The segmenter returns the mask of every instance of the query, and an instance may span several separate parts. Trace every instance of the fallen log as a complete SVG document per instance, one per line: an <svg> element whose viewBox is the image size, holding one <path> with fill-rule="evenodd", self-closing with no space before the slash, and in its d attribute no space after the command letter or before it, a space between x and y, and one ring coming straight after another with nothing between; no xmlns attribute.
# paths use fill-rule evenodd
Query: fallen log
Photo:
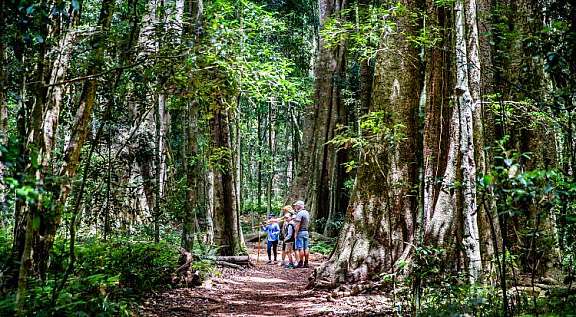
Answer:
<svg viewBox="0 0 576 317"><path fill-rule="evenodd" d="M216 265L230 268L237 269L244 269L244 266L243 266L236 264L224 261L215 261Z"/></svg>
<svg viewBox="0 0 576 317"><path fill-rule="evenodd" d="M222 261L237 264L245 264L250 262L250 260L249 256L208 256L204 258L209 260L216 261Z"/></svg>
<svg viewBox="0 0 576 317"><path fill-rule="evenodd" d="M245 242L258 242L260 236L260 240L264 240L266 238L266 234L264 233L254 233L245 236Z"/></svg>
<svg viewBox="0 0 576 317"><path fill-rule="evenodd" d="M249 256L208 256L203 258L212 261L216 264L223 263L221 266L225 266L233 268L238 269L245 267L252 267L255 265L251 261Z"/></svg>

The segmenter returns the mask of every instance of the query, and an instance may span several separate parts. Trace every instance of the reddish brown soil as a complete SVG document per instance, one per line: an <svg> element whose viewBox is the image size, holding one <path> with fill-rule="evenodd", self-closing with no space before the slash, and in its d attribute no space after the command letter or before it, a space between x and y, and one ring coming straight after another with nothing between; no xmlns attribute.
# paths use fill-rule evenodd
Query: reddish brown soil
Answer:
<svg viewBox="0 0 576 317"><path fill-rule="evenodd" d="M266 256L261 254L259 263L254 267L241 270L227 269L220 269L220 276L209 278L202 286L195 288L185 288L170 290L153 296L144 301L141 310L143 316L337 316L375 316L388 315L390 304L386 296L376 295L365 295L335 299L329 299L329 292L306 290L308 279L315 266L319 265L324 258L320 255L311 255L311 267L307 269L286 269L276 265L269 265L265 263ZM256 264L256 254L251 251L251 256Z"/></svg>

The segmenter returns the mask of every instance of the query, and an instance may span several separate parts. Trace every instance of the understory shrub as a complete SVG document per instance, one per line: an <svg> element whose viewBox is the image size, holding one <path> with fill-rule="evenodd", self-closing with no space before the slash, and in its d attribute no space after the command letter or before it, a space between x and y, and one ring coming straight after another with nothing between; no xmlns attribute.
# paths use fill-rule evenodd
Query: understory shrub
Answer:
<svg viewBox="0 0 576 317"><path fill-rule="evenodd" d="M145 241L133 241L121 239L104 242L96 239L79 242L76 248L77 259L72 274L68 277L66 285L59 292L55 291L60 288L68 263L68 244L60 240L55 244L52 255L50 268L46 281L29 280L28 306L31 314L39 316L128 316L133 303L150 290L170 287L171 275L178 265L179 253L176 247L164 242L156 243ZM5 316L11 315L14 307L14 296L10 294L3 299L0 299L0 315Z"/></svg>
<svg viewBox="0 0 576 317"><path fill-rule="evenodd" d="M334 244L326 241L319 241L313 243L310 248L310 252L313 253L319 253L324 255L328 255L331 253L334 248Z"/></svg>

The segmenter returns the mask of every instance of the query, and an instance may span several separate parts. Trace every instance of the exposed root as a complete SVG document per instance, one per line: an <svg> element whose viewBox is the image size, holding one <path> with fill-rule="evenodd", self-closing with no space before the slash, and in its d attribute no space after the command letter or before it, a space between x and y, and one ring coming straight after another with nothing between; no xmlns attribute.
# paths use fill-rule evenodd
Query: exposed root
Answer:
<svg viewBox="0 0 576 317"><path fill-rule="evenodd" d="M366 293L377 290L380 290L382 286L382 283L372 282L363 282L358 284L348 285L341 285L331 293L328 297L333 299L351 296L355 296L361 294Z"/></svg>

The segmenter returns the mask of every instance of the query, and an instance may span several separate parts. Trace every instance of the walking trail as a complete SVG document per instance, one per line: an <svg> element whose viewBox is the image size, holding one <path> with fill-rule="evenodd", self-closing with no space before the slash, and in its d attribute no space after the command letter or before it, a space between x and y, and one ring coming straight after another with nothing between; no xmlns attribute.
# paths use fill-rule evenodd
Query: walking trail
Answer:
<svg viewBox="0 0 576 317"><path fill-rule="evenodd" d="M292 269L286 269L279 266L266 264L265 250L260 254L259 261L255 267L239 270L226 268L220 269L221 273L206 280L203 285L195 288L183 288L171 290L157 294L145 300L141 308L143 316L377 316L388 315L390 304L390 299L382 295L362 295L332 299L329 291L307 290L308 278L316 266L320 265L325 258L319 254L312 254L310 268ZM255 263L257 256L252 244L250 251L251 260Z"/></svg>

